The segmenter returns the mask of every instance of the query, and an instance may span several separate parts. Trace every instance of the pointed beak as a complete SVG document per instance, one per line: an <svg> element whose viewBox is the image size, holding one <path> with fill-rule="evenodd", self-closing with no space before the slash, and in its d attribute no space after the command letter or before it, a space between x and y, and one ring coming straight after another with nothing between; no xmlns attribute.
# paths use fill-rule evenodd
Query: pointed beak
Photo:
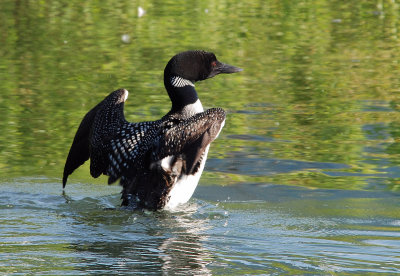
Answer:
<svg viewBox="0 0 400 276"><path fill-rule="evenodd" d="M208 78L210 78L222 73L228 74L242 71L244 70L238 67L227 64L217 61L217 63L209 75Z"/></svg>
<svg viewBox="0 0 400 276"><path fill-rule="evenodd" d="M218 68L220 72L218 73L234 73L238 72L243 71L243 69L238 67L233 66L228 64L220 63L218 67L220 68Z"/></svg>

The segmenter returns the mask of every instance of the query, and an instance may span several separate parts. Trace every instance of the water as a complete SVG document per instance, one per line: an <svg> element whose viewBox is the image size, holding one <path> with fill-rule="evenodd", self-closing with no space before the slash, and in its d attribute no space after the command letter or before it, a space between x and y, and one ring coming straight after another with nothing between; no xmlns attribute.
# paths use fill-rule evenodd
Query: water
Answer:
<svg viewBox="0 0 400 276"><path fill-rule="evenodd" d="M0 13L0 274L12 275L149 274L240 275L389 275L400 274L400 158L399 34L399 5L393 1L316 1L312 2L252 1L174 1L154 2L118 1L106 3L70 1L37 2L3 1ZM205 171L192 200L174 212L149 212L120 210L119 186L108 186L104 177L91 179L87 163L71 176L63 194L61 187L61 176L65 159L75 131L84 114L111 91L123 86L130 91L125 117L132 121L153 120L168 112L170 106L162 82L162 71L169 58L177 52L189 49L213 50L221 61L244 68L242 73L217 77L195 85L205 107L221 106L229 112L225 127L211 148ZM146 11L138 16L138 6Z"/></svg>
<svg viewBox="0 0 400 276"><path fill-rule="evenodd" d="M67 275L88 274L158 274L162 272L170 274L260 274L267 273L279 275L293 274L380 273L392 274L398 272L400 260L399 251L400 241L398 231L400 224L398 213L391 208L399 208L398 197L386 192L377 193L328 190L312 190L271 185L258 185L252 184L228 187L216 187L200 186L196 193L195 198L176 212L137 212L115 209L120 200L113 187L101 190L93 184L72 184L70 195L60 195L56 182L49 182L45 179L20 179L8 185L7 191L1 190L2 211L3 215L1 226L2 240L2 272L10 273L57 274ZM22 186L31 185L35 192L21 193Z"/></svg>

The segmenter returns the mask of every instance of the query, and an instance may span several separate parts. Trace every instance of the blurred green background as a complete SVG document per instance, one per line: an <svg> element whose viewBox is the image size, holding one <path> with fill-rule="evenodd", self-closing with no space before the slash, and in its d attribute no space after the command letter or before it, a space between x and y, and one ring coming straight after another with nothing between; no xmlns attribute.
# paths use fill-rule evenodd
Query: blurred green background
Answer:
<svg viewBox="0 0 400 276"><path fill-rule="evenodd" d="M0 178L37 177L61 178L64 163L75 132L84 114L113 90L123 87L131 91L124 111L129 121L155 120L169 111L170 103L162 82L164 65L175 53L190 49L202 49L214 52L221 61L244 68L240 74L220 76L195 85L204 107L222 107L229 112L224 130L211 148L206 171L201 181L203 185L226 185L248 183L269 183L310 187L364 190L400 190L399 154L400 150L399 15L399 5L393 1L145 1L27 1L4 0L0 9ZM92 182L87 165L73 173L70 181ZM138 14L139 5L145 10L145 15Z"/></svg>

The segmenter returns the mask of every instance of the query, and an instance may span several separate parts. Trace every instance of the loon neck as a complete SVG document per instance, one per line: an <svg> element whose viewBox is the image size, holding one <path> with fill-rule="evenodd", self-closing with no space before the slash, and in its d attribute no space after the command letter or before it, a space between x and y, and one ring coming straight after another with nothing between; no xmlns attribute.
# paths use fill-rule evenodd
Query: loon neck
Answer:
<svg viewBox="0 0 400 276"><path fill-rule="evenodd" d="M201 105L196 91L193 82L183 79L174 79L174 77L171 77L164 80L165 87L172 103L172 107L170 113L180 113L184 114L189 112L190 113L198 113L193 111L189 108L194 105ZM192 114L186 114L189 115L194 115Z"/></svg>

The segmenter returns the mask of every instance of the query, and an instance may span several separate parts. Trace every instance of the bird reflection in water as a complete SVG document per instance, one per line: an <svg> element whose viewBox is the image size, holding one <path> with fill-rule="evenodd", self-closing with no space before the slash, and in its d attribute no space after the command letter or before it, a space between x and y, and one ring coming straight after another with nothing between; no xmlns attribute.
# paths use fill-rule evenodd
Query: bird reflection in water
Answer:
<svg viewBox="0 0 400 276"><path fill-rule="evenodd" d="M89 203L82 200L69 202L69 214L74 220L69 230L73 241L68 247L76 252L75 257L83 256L79 266L74 269L99 273L118 272L119 275L141 273L185 274L210 275L211 271L207 267L212 261L212 257L208 249L203 246L208 239L207 232L209 228L207 216L203 216L199 211L202 207L199 203L188 203L182 206L179 211L171 212L167 211L155 212L146 211L142 212L138 211L106 210L97 208L87 209L94 203L92 198ZM90 233L96 233L92 237Z"/></svg>
<svg viewBox="0 0 400 276"><path fill-rule="evenodd" d="M184 210L180 211L178 215L174 216L175 224L175 229L172 236L164 240L162 244L158 247L162 261L163 259L162 271L166 273L192 272L203 275L211 275L211 271L207 268L207 264L211 263L212 259L210 254L203 246L204 242L208 239L206 232L209 227L204 219L194 219L193 216L197 210L197 204L187 204Z"/></svg>

